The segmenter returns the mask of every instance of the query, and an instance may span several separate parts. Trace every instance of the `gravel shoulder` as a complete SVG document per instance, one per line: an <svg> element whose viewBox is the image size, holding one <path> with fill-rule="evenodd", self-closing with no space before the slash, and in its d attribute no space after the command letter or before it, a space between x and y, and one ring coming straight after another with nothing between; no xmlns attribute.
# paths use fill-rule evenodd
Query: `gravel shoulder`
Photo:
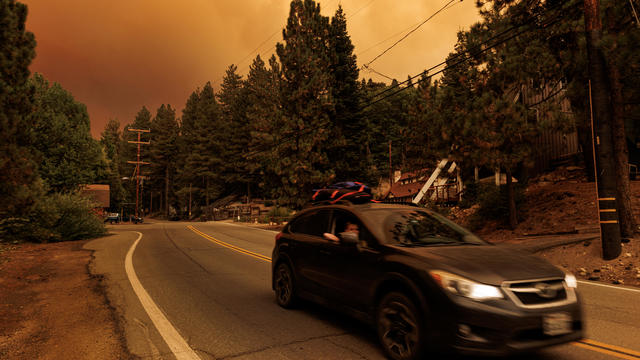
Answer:
<svg viewBox="0 0 640 360"><path fill-rule="evenodd" d="M0 359L132 359L126 348L125 342L112 308L105 297L101 278L90 275L88 268L93 252L82 249L86 241L45 244L28 244L12 245L0 244L0 320Z"/></svg>

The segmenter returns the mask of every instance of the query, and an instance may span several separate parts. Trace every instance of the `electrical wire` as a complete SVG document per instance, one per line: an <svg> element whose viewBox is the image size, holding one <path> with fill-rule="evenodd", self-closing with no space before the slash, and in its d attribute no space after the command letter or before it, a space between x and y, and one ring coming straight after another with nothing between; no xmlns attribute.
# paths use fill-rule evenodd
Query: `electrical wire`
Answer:
<svg viewBox="0 0 640 360"><path fill-rule="evenodd" d="M383 77L387 78L389 80L393 81L394 79L386 75L381 73L370 67L368 67L367 70Z"/></svg>
<svg viewBox="0 0 640 360"><path fill-rule="evenodd" d="M457 54L446 60L439 63L404 81L398 83L394 86L389 87L382 91L372 96L374 98L381 95L391 91L396 88L402 85L411 81L425 73L428 73L464 55L466 53L462 52ZM508 28L466 51L468 52L474 49L480 48L486 45L490 42L512 31L527 25L536 20L538 16L542 15L542 12L536 14L531 16L525 21L521 23ZM556 10L556 8L561 7L562 3L558 3L545 11L547 12ZM445 70L442 70L429 76L433 76Z"/></svg>
<svg viewBox="0 0 640 360"><path fill-rule="evenodd" d="M367 63L363 65L363 68L367 68L376 60L385 54L394 47L398 44L404 40L410 35L434 17L443 11L449 8L449 7L453 2L458 1L462 2L464 0L449 0L449 2L426 19L423 21L397 41Z"/></svg>
<svg viewBox="0 0 640 360"><path fill-rule="evenodd" d="M356 10L355 12L351 14L349 18L353 17L354 16L362 10L371 5L376 0L372 0L365 5Z"/></svg>

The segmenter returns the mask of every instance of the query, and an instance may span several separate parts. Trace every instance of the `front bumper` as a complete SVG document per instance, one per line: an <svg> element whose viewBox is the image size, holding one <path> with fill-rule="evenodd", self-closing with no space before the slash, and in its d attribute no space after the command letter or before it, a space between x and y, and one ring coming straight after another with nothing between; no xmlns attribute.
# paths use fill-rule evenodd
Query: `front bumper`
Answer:
<svg viewBox="0 0 640 360"><path fill-rule="evenodd" d="M452 347L456 352L464 354L501 356L515 353L534 350L550 346L578 340L583 337L583 327L581 310L578 300L570 303L552 307L532 309L524 309L505 299L491 303L481 303L462 298L458 298L454 300L456 304L456 332L452 337ZM568 333L556 335L546 335L543 326L543 319L549 314L567 314L570 318Z"/></svg>

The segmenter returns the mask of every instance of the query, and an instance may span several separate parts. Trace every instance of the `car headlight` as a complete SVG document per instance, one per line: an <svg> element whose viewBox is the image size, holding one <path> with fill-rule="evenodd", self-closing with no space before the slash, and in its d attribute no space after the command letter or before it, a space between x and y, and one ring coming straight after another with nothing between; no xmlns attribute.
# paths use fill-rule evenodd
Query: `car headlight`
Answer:
<svg viewBox="0 0 640 360"><path fill-rule="evenodd" d="M483 301L493 299L499 299L503 298L503 295L499 288L494 286L478 283L460 276L443 271L437 270L429 271L430 276L435 280L437 284L447 291L453 294L465 297L478 301Z"/></svg>
<svg viewBox="0 0 640 360"><path fill-rule="evenodd" d="M566 273L565 276L564 280L567 286L567 287L575 289L576 287L577 289L577 280L575 276L569 273Z"/></svg>

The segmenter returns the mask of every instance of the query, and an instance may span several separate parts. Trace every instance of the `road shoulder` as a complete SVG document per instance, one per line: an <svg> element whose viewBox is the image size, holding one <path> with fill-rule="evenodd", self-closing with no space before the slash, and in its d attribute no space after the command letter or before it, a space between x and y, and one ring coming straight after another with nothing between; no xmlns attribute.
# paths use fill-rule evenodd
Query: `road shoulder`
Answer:
<svg viewBox="0 0 640 360"><path fill-rule="evenodd" d="M4 250L0 255L0 326L0 359L60 359L65 358L90 359L129 359L133 358L128 352L113 309L105 295L104 282L102 277L89 274L89 264L92 258L92 252L82 248L88 241L44 244L1 245Z"/></svg>

